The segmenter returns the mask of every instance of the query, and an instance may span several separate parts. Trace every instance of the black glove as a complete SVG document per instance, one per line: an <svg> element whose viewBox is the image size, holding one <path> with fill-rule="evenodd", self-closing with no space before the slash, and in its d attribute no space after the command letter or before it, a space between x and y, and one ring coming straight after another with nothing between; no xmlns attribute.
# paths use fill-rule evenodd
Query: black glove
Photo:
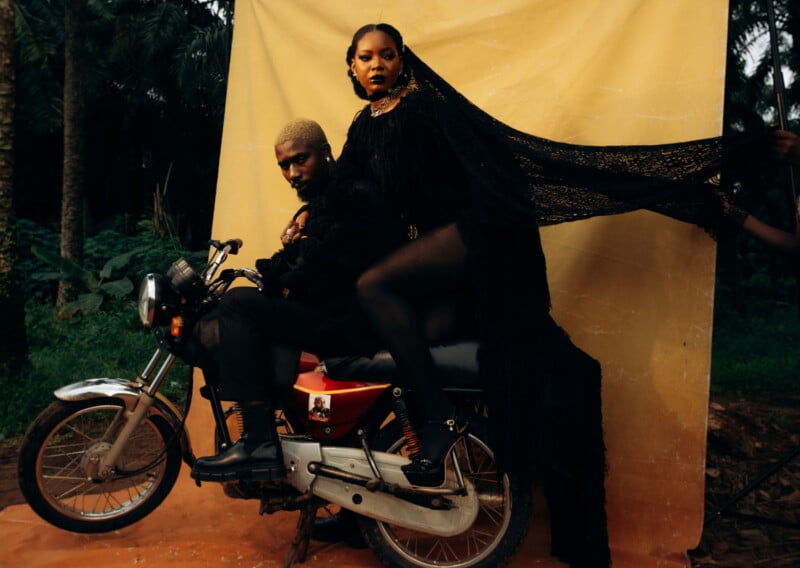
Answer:
<svg viewBox="0 0 800 568"><path fill-rule="evenodd" d="M258 272L261 274L262 278L266 279L272 274L273 268L273 264L272 259L264 258L260 259L256 259L255 266Z"/></svg>
<svg viewBox="0 0 800 568"><path fill-rule="evenodd" d="M256 260L255 264L257 271L261 274L264 287L264 292L268 294L280 293L284 287L281 281L281 277L284 270L283 263L280 258L272 257L274 258L264 258Z"/></svg>

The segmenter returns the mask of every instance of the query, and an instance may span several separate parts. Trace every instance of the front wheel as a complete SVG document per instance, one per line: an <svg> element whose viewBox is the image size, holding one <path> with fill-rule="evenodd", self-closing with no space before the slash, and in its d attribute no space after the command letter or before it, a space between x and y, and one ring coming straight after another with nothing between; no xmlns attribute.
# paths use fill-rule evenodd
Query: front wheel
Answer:
<svg viewBox="0 0 800 568"><path fill-rule="evenodd" d="M462 473L474 486L479 502L479 513L473 525L464 533L450 537L440 537L400 527L365 517L358 517L361 531L375 554L388 567L451 568L495 568L506 565L526 536L531 510L531 482L515 476L504 475L499 479L493 452L488 444L484 426L480 421L471 422L469 434L455 444L456 454ZM391 453L404 453L405 441L394 422L382 429L375 446L382 446ZM454 482L452 459L448 457L447 483Z"/></svg>
<svg viewBox="0 0 800 568"><path fill-rule="evenodd" d="M125 409L122 401L110 397L76 402L57 401L50 404L29 427L21 445L18 469L21 492L32 509L47 522L65 530L83 533L97 533L115 530L138 521L151 512L165 499L176 481L182 460L180 446L173 431L165 420L158 416L149 416L136 428L118 460L115 472L109 479L98 481L92 480L92 471L104 453L108 451L123 420Z"/></svg>

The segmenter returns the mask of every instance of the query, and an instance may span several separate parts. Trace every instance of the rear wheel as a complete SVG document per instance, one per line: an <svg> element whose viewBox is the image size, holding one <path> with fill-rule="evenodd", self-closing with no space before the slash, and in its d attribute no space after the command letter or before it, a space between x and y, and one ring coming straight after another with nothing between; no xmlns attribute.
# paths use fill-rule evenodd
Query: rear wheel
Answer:
<svg viewBox="0 0 800 568"><path fill-rule="evenodd" d="M110 397L76 402L56 401L46 408L28 429L21 446L18 469L20 488L27 502L38 515L55 526L72 532L97 533L119 529L138 521L155 509L168 495L177 478L182 460L180 446L174 438L174 433L165 420L158 416L150 416L137 427L118 460L114 474L105 481L95 481L91 478L100 458L108 451L123 420L125 409L122 401Z"/></svg>
<svg viewBox="0 0 800 568"><path fill-rule="evenodd" d="M504 474L499 481L493 453L486 439L484 424L475 422L470 425L471 433L456 443L455 450L463 476L472 483L478 494L479 514L472 526L466 532L450 537L435 536L363 517L358 517L362 533L377 557L388 567L452 568L495 568L507 564L524 539L527 531L531 509L531 482ZM405 439L400 435L398 425L393 422L382 431L375 443L376 448L395 453L405 453ZM447 483L453 483L455 478L451 458L448 458Z"/></svg>

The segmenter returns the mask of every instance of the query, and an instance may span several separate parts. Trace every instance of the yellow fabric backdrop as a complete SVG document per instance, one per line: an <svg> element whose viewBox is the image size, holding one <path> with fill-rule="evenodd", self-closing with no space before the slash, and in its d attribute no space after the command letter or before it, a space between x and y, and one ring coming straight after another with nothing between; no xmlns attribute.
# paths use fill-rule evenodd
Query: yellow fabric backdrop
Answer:
<svg viewBox="0 0 800 568"><path fill-rule="evenodd" d="M728 3L724 0L480 0L460 1L411 0L390 2L239 0L236 5L235 30L213 233L215 239L242 237L246 245L235 264L248 265L279 248L278 235L298 204L275 164L273 140L280 125L299 115L320 121L338 155L353 114L362 106L346 78L345 51L353 32L362 24L384 21L395 25L416 53L476 104L517 128L555 140L598 145L672 142L718 135L721 131ZM609 467L607 483L610 539L615 567L690 566L684 551L695 547L701 535L715 251L713 242L698 229L651 213L639 212L545 228L543 232L555 317L581 347L601 361L604 371L604 414Z"/></svg>

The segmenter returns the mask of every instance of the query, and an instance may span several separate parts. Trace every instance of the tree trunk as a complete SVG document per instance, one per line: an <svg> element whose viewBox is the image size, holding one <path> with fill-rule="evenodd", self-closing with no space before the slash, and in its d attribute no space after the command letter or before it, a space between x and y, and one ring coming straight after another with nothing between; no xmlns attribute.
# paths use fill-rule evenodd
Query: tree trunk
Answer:
<svg viewBox="0 0 800 568"><path fill-rule="evenodd" d="M27 344L25 326L24 302L16 266L17 254L17 244L13 198L13 163L14 70L14 0L0 0L0 314L4 314L0 328L0 374L14 374L22 368L27 361Z"/></svg>
<svg viewBox="0 0 800 568"><path fill-rule="evenodd" d="M83 44L81 30L81 8L84 2L80 0L67 0L65 4L64 21L64 57L65 55L63 118L64 142L61 224L61 256L79 265L83 265L84 233L83 215L84 185L84 125L85 109ZM61 281L59 286L57 304L63 306L76 297L76 291L73 285L66 281Z"/></svg>

